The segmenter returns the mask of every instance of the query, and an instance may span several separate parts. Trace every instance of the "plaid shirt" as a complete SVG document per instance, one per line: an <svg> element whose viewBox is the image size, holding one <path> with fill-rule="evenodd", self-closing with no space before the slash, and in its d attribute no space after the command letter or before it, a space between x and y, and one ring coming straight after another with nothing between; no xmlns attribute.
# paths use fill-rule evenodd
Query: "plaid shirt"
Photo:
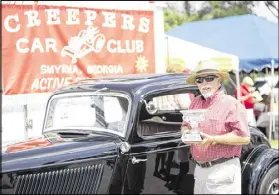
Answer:
<svg viewBox="0 0 279 195"><path fill-rule="evenodd" d="M192 102L189 109L209 109L205 116L205 120L198 125L202 132L212 135L220 135L225 134L231 132L239 136L250 136L248 125L247 115L245 107L237 100L233 97L225 94L222 90L218 90L212 97L205 100L200 96L196 97ZM191 149L192 157L196 160L206 162L221 158L227 158L235 156L240 156L242 145L232 145L220 144L212 145L208 146L200 144L192 144Z"/></svg>

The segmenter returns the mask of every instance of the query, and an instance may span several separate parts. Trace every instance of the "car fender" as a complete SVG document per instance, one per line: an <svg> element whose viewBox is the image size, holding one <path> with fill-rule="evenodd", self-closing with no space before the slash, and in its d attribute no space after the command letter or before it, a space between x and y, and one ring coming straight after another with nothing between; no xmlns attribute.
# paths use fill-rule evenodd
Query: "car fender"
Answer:
<svg viewBox="0 0 279 195"><path fill-rule="evenodd" d="M269 146L263 145L259 145L250 152L250 153L244 161L242 161L242 193L245 194L256 194L257 190L257 187L260 182L262 178L270 167L275 164L279 162L278 155L278 150L267 147Z"/></svg>

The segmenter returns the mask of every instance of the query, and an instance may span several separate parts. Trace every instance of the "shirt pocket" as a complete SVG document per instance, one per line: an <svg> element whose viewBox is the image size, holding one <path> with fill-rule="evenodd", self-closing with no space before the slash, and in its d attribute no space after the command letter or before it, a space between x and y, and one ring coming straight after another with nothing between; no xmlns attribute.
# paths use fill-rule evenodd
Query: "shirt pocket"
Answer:
<svg viewBox="0 0 279 195"><path fill-rule="evenodd" d="M218 114L215 113L214 114L210 114L208 117L208 123L210 124L211 128L211 133L214 134L223 134L227 132L227 130L225 124L226 116L223 112L223 114L216 113Z"/></svg>

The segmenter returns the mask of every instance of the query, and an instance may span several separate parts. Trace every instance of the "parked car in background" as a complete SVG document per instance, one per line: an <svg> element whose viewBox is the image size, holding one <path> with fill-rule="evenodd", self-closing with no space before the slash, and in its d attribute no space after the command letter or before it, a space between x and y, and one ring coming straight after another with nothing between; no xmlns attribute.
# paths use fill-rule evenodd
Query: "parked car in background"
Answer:
<svg viewBox="0 0 279 195"><path fill-rule="evenodd" d="M194 178L192 169L185 173L182 172L183 166L177 154L181 149L190 147L181 142L181 131L182 115L179 109L169 109L163 110L155 106L153 102L154 98L170 95L183 94L199 94L197 87L186 83L187 74L149 74L147 75L131 75L83 80L55 92L48 101L43 128L43 135L25 142L11 144L2 149L2 164L1 185L2 193L9 194L59 194L63 193L72 194L193 194ZM241 155L242 177L242 194L278 194L278 171L279 165L278 150L272 149L265 135L255 127L249 126L251 134L251 143L243 147ZM195 164L190 161L192 168Z"/></svg>

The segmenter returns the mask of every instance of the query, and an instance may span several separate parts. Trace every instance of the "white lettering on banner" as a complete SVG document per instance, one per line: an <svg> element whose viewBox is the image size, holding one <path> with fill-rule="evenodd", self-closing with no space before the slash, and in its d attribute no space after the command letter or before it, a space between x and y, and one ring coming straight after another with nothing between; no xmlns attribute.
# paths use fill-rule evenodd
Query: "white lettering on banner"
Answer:
<svg viewBox="0 0 279 195"><path fill-rule="evenodd" d="M43 48L42 41L38 38L34 38L30 49L27 45L29 42L29 40L25 38L21 38L17 40L16 44L16 48L19 53L28 53L29 51L32 53L33 53L38 50L40 52L50 52L50 48L53 52L58 52L56 45L56 40L52 38L45 38L44 43L45 48L44 46ZM27 44L22 44L25 43Z"/></svg>
<svg viewBox="0 0 279 195"><path fill-rule="evenodd" d="M68 19L66 22L66 24L71 24L69 25L75 24L79 24L80 21L78 17L79 13L79 9L66 9L67 13Z"/></svg>
<svg viewBox="0 0 279 195"><path fill-rule="evenodd" d="M38 49L39 49L40 52L44 52L44 49L41 43L39 38L34 38L34 40L31 48L31 52L34 53L35 50Z"/></svg>
<svg viewBox="0 0 279 195"><path fill-rule="evenodd" d="M51 48L53 52L58 52L56 45L56 40L52 38L45 38L46 53L47 52L51 51L50 50L50 48Z"/></svg>
<svg viewBox="0 0 279 195"><path fill-rule="evenodd" d="M116 27L116 19L115 21L116 17L116 14L112 12L107 12L103 11L102 13L104 16L104 20L105 22L101 25L104 27Z"/></svg>
<svg viewBox="0 0 279 195"><path fill-rule="evenodd" d="M38 15L39 15L38 11L28 11L24 12L24 16L25 15L29 16L27 17L28 19L28 23L26 27L31 27L40 26L41 22L41 21L42 20L38 19Z"/></svg>
<svg viewBox="0 0 279 195"><path fill-rule="evenodd" d="M122 40L124 41L124 45L123 42L121 40L117 40L111 39L107 41L107 50L111 53L142 53L144 50L144 44L143 40Z"/></svg>
<svg viewBox="0 0 279 195"><path fill-rule="evenodd" d="M141 18L140 19L140 23L138 31L140 32L147 33L149 32L150 20L150 19L143 17Z"/></svg>
<svg viewBox="0 0 279 195"><path fill-rule="evenodd" d="M20 44L24 42L27 43L29 42L28 39L24 38L21 38L17 40L16 44L16 48L19 53L28 53L29 52L29 48L25 48L23 50L20 46Z"/></svg>
<svg viewBox="0 0 279 195"><path fill-rule="evenodd" d="M93 25L93 24L92 20L93 22L97 17L97 13L94 11L90 10L86 10L83 12L85 12L87 20L86 19L85 25L89 25L87 26Z"/></svg>
<svg viewBox="0 0 279 195"><path fill-rule="evenodd" d="M22 26L20 24L20 19L17 13L16 15L8 15L4 20L4 26L7 31L13 33L18 32ZM46 24L50 25L54 25L61 24L60 13L60 9L44 9L47 19ZM114 12L102 11L100 15L102 15L103 19L102 27L115 28L116 26L116 13ZM30 10L23 13L27 16L28 22L27 27L31 28L32 27L40 26L41 22L41 19L39 19L39 12L35 10ZM65 24L70 25L76 25L80 24L79 9L66 9L67 15L67 19ZM136 29L134 22L134 16L126 14L121 14L122 20L121 24L121 28L125 30L132 30ZM141 17L139 21L138 32L146 33L149 32L150 21L151 20L145 17ZM87 25L93 25L93 21L97 19L97 13L92 10L85 10L84 13L86 17L84 24ZM16 26L14 27L10 25L11 20L15 22Z"/></svg>
<svg viewBox="0 0 279 195"><path fill-rule="evenodd" d="M20 24L17 24L15 28L12 28L9 24L10 20L12 20L12 19L16 21L17 22L19 22L19 19L18 14L14 14L16 15L10 15L5 18L4 23L5 29L9 32L18 32L20 29Z"/></svg>
<svg viewBox="0 0 279 195"><path fill-rule="evenodd" d="M90 74L117 74L125 72L123 71L123 67L120 65L91 65L87 67L87 73Z"/></svg>
<svg viewBox="0 0 279 195"><path fill-rule="evenodd" d="M64 65L41 65L40 70L41 70L40 73L43 74L82 74L82 73L76 65L66 65L62 64Z"/></svg>
<svg viewBox="0 0 279 195"><path fill-rule="evenodd" d="M32 82L31 89L32 91L43 90L54 90L60 88L61 88L72 83L72 82L76 82L83 79L87 79L85 77L79 78L81 77L78 77L73 80L73 78L71 77L56 78L52 78L48 77L49 78L44 78L40 79L38 78L34 79L33 84Z"/></svg>
<svg viewBox="0 0 279 195"><path fill-rule="evenodd" d="M47 24L49 25L56 24L60 24L60 16L59 18L60 10L58 9L48 9L44 11L48 12L47 13Z"/></svg>
<svg viewBox="0 0 279 195"><path fill-rule="evenodd" d="M125 14L121 14L121 15L123 19L123 23L121 27L121 28L125 30L129 30L131 31L135 29L135 24L134 26L133 21L134 19L132 15Z"/></svg>

